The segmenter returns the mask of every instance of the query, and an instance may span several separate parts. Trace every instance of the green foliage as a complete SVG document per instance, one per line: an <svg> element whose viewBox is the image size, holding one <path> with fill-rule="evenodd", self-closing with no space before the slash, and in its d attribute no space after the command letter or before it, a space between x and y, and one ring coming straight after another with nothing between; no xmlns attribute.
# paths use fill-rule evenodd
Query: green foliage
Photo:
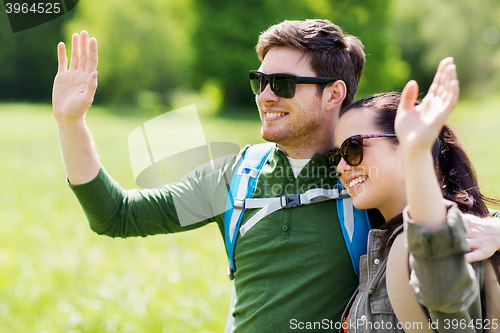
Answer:
<svg viewBox="0 0 500 333"><path fill-rule="evenodd" d="M142 90L156 93L159 101L165 103L168 94L175 87L189 87L192 80L193 57L192 33L196 23L196 14L191 1L160 0L141 1L127 0L118 2L112 1L89 0L78 3L76 16L65 28L68 42L72 33L87 30L91 36L96 37L99 44L99 90L97 94L97 100L127 103L138 103Z"/></svg>
<svg viewBox="0 0 500 333"><path fill-rule="evenodd" d="M78 3L74 15L64 26L68 57L70 53L70 37L72 33L86 30L99 41L99 87L95 102L109 102L138 105L145 110L160 110L162 105L177 106L179 101L189 99L201 105L200 109L214 110L224 105L247 107L254 104L254 97L250 91L247 77L248 70L258 68L259 64L255 51L255 47L259 34L270 26L285 20L301 20L311 18L326 18L342 27L347 32L362 38L367 54L367 64L360 88L360 95L390 89L407 78L407 70L404 63L400 61L395 45L387 36L390 0L372 0L368 1L348 0L333 4L328 1L299 0L277 1L257 0L252 2L240 0L205 1L197 0L178 1L172 0L124 1L107 1L89 0ZM0 82L7 88L16 86L9 77L15 79L18 86L23 87L22 83L29 81L31 86L37 84L41 87L31 92L24 90L10 96L20 98L42 92L44 96L50 96L50 89L57 66L55 48L59 39L60 21L57 25L47 25L29 30L24 34L30 38L29 42L24 40L22 33L12 35L6 45L13 45L8 49L0 49L0 59L16 65L0 74ZM40 56L34 57L20 47L34 45ZM50 28L53 36L38 37L37 33ZM30 66L33 70L27 71L20 65ZM30 62L25 58L37 58Z"/></svg>
<svg viewBox="0 0 500 333"><path fill-rule="evenodd" d="M222 332L226 321L230 296L231 284L226 275L227 262L222 238L216 225L208 225L198 230L172 235L161 235L145 238L115 239L94 234L89 228L83 212L66 183L57 140L56 126L49 105L0 104L0 149L2 156L0 167L0 219L2 226L0 241L0 332L96 332L169 332ZM485 142L496 142L500 115L497 111L500 102L498 98L461 101L449 120L458 130L473 161L486 194L499 197L500 175L497 171L500 159ZM94 135L102 163L114 178L125 188L135 188L129 159L127 143L130 132L148 119L135 116L126 117L108 114L98 107L91 107L86 119ZM226 141L243 144L260 142L258 116L240 112L227 112L231 117L205 117L201 119L207 141Z"/></svg>
<svg viewBox="0 0 500 333"><path fill-rule="evenodd" d="M402 58L411 65L411 78L417 80L421 86L421 90L425 93L430 85L438 63L444 57L453 56L457 65L458 74L462 91L468 94L483 96L496 92L500 86L500 42L497 37L489 40L486 35L489 28L495 35L500 29L500 7L497 0L468 0L442 1L422 0L417 2L410 0L394 1L393 17L394 25L392 29L394 37L401 48Z"/></svg>
<svg viewBox="0 0 500 333"><path fill-rule="evenodd" d="M396 42L392 37L390 29L392 0L347 0L345 1L338 1L332 6L325 4L317 9L316 15L321 15L343 28L345 32L361 39L366 56L366 65L360 83L356 99L379 92L391 91L406 82L410 71L409 65L401 59ZM318 7L317 1L309 0L311 4L315 3Z"/></svg>
<svg viewBox="0 0 500 333"><path fill-rule="evenodd" d="M78 4L76 18L65 27L68 41L70 33L85 29L100 42L99 89L96 100L130 102L140 105L146 96L147 102L154 100L161 104L177 105L182 96L192 96L193 100L200 103L207 99L205 94L197 95L204 87L215 87L214 93L223 98L223 105L253 105L253 96L250 91L247 76L249 70L258 68L259 62L255 53L255 47L259 34L270 26L286 19L326 18L343 27L346 31L362 38L368 54L367 65L360 87L360 94L365 95L375 91L389 90L407 78L408 71L406 65L400 61L395 45L387 36L387 28L390 0L344 1L333 6L329 1L311 1L291 0L287 2L260 0L250 2L241 0L206 1L196 0L181 2L170 0L165 1L153 0L146 2L122 1L119 6L115 3L91 0ZM208 103L210 109L222 103L212 101Z"/></svg>
<svg viewBox="0 0 500 333"><path fill-rule="evenodd" d="M87 333L120 332L222 332L225 326L231 290L231 284L227 276L227 259L219 230L214 223L199 230L173 235L161 235L147 238L115 239L97 235L90 230L84 214L65 181L65 175L58 144L56 125L49 105L0 104L0 149L2 156L0 167L0 220L2 227L0 238L0 332L83 332ZM92 106L86 119L94 135L102 161L107 169L124 188L135 187L128 154L128 136L132 130L148 119L108 115ZM248 122L235 125L242 134L248 127Z"/></svg>
<svg viewBox="0 0 500 333"><path fill-rule="evenodd" d="M195 79L199 87L206 80L216 77L222 84L223 90L226 97L225 101L227 105L254 105L254 98L249 87L248 76L248 71L259 67L260 63L255 52L255 47L259 34L270 26L286 19L303 19L312 17L313 13L303 1L297 0L290 0L286 2L261 0L252 1L238 0L213 0L209 1L197 0L197 7L200 22L193 39L197 50L196 75Z"/></svg>
<svg viewBox="0 0 500 333"><path fill-rule="evenodd" d="M57 44L62 38L60 31L63 22L69 18L70 14L66 15L35 28L16 33L12 32L7 15L0 4L0 49L0 100L25 100L50 102L52 86L57 69Z"/></svg>
<svg viewBox="0 0 500 333"><path fill-rule="evenodd" d="M255 47L259 34L267 28L284 20L319 18L328 19L343 28L345 32L359 37L365 46L367 61L356 98L378 92L401 89L408 79L417 79L423 92L428 89L439 60L448 55L455 56L462 90L465 94L485 96L500 89L500 7L497 0L416 1L410 0L345 0L341 1L317 0L289 0L285 2L274 0L186 0L108 1L88 0L79 2L73 11L56 20L23 32L11 34L5 12L0 13L0 100L34 99L48 101L57 66L55 49L63 31L68 46L71 34L85 29L100 42L99 86L95 102L109 102L139 106L147 115L159 114L165 110L194 103L211 113L224 106L247 108L254 105L254 97L250 91L247 76L248 70L259 68Z"/></svg>
<svg viewBox="0 0 500 333"><path fill-rule="evenodd" d="M488 196L500 199L500 172L498 172L498 166L500 162L500 156L496 144L498 137L498 127L500 123L500 113L498 112L500 103L500 95L496 94L485 98L463 99L459 102L456 108L449 117L449 121L458 132L459 137L471 159L477 173L481 190ZM500 210L500 207L491 207L495 209Z"/></svg>
<svg viewBox="0 0 500 333"><path fill-rule="evenodd" d="M205 80L216 77L222 83L226 98L226 103L230 105L253 105L253 98L248 87L247 76L248 70L258 68L259 62L255 53L255 46L259 34L270 26L285 20L316 18L328 19L340 26L347 32L361 38L365 46L367 57L367 64L359 90L359 95L366 95L373 92L391 90L407 78L409 71L406 64L399 59L399 54L393 51L398 48L387 36L390 0L381 0L361 1L353 0L338 2L333 5L328 1L310 0L306 1L292 0L287 2L262 0L249 2L241 0L224 1L198 1L200 24L194 38L198 56L196 63L197 82L202 84Z"/></svg>

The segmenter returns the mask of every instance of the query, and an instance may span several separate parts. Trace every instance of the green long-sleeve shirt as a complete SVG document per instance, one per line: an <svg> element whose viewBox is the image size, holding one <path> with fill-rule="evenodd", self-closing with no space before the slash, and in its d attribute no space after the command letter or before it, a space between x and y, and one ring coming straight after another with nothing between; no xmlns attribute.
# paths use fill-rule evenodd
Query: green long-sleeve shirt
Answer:
<svg viewBox="0 0 500 333"><path fill-rule="evenodd" d="M239 236L235 248L235 285L237 300L233 314L235 319L234 332L296 332L314 326L320 331L335 331L335 323L340 320L341 313L358 284L337 216L336 199L323 202L280 210L269 215L256 224L243 236ZM124 190L102 169L94 180L86 184L71 187L81 204L92 228L95 232L113 237L125 237L172 233L197 228L212 222L217 223L224 239L224 210L229 186L235 168L244 150L238 155L228 156L199 167L179 182L156 189L134 190ZM316 154L295 179L285 154L275 147L259 177L253 198L277 197L286 194L302 193L313 188L334 188L338 182L327 167L324 155ZM248 210L243 216L242 225L258 210Z"/></svg>

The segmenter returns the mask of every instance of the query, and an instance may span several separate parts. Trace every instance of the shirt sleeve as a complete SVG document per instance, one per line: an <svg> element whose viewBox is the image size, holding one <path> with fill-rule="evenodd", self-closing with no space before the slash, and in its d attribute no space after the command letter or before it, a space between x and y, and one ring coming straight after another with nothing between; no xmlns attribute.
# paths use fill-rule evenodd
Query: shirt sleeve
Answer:
<svg viewBox="0 0 500 333"><path fill-rule="evenodd" d="M229 187L237 156L233 154L211 161L188 174L180 182L153 189L141 189L125 190L101 167L99 174L90 182L80 185L69 185L79 201L86 215L91 229L97 233L113 237L128 237L172 233L194 229L215 221L223 224L223 215Z"/></svg>
<svg viewBox="0 0 500 333"><path fill-rule="evenodd" d="M410 284L419 302L431 311L435 311L443 313L452 313L466 311L479 294L479 287L475 272L471 265L467 263L464 256L469 250L466 240L466 235L460 211L454 202L446 201L447 209L447 222L438 229L432 229L417 223L408 216L408 206L403 213L407 235L408 248L410 253L410 267L411 273Z"/></svg>

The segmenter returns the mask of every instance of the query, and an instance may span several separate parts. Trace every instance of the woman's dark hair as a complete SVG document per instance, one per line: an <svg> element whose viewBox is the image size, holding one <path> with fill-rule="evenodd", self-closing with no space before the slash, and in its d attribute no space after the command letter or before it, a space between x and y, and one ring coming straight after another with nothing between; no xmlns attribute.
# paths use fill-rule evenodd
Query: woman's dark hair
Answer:
<svg viewBox="0 0 500 333"><path fill-rule="evenodd" d="M457 203L458 207L462 212L471 214L480 217L488 217L489 213L485 201L499 206L500 201L484 196L480 191L475 171L470 160L451 127L445 124L440 132L432 151L438 181L444 198ZM357 101L341 112L341 116L350 110L360 108L368 108L375 113L375 127L383 133L395 134L394 124L398 106L401 98L401 93L391 92L370 96ZM399 216L389 221L377 222L373 226L388 230L388 234L381 247L382 251L393 231L403 222L402 217Z"/></svg>

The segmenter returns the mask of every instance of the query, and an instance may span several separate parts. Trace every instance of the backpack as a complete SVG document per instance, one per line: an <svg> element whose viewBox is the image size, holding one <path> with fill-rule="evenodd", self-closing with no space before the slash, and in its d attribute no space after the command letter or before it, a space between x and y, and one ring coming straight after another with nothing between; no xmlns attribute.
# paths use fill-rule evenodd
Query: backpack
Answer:
<svg viewBox="0 0 500 333"><path fill-rule="evenodd" d="M337 211L342 231L351 259L355 273L359 277L359 258L367 252L366 243L370 227L367 210L360 210L353 207L351 198L339 180L335 189L327 189L317 188L311 189L302 194L289 194L273 198L251 198L255 188L259 174L266 163L275 146L275 143L264 143L251 146L245 151L234 172L228 194L224 219L225 237L225 244L229 262L229 272L230 280L234 279L236 268L234 261L234 250L239 231L242 237L263 218L278 210L316 203L333 199L339 200L342 204L337 204ZM244 211L248 209L257 209L261 208L245 225L240 226Z"/></svg>
<svg viewBox="0 0 500 333"><path fill-rule="evenodd" d="M278 210L291 208L334 199L341 201L337 205L337 212L345 242L352 262L355 273L359 276L359 258L367 252L366 242L370 228L370 224L366 210L360 210L353 207L352 200L347 191L338 180L336 189L313 188L301 194L289 194L274 198L252 198L259 175L275 147L275 143L263 143L251 146L245 151L235 169L226 201L226 210L224 216L224 234L227 255L229 260L229 278L233 281L236 268L234 260L234 250L239 232L242 237L262 219ZM233 289L229 314L226 328L226 332L230 332L234 322L232 313L236 299L236 291L233 284ZM260 209L260 210L241 227L241 220L246 209Z"/></svg>
<svg viewBox="0 0 500 333"><path fill-rule="evenodd" d="M387 262L387 268L386 279L388 295L395 314L398 319L403 325L406 333L434 333L435 331L429 327L429 320L421 305L417 300L409 284L409 265L408 260L409 254L408 249L404 243L404 233L400 232L396 237L390 250ZM486 310L483 320L484 325L489 324L489 332L500 333L498 320L500 313L500 286L498 276L490 258L484 262L484 283L483 294L484 292L483 304ZM415 323L420 323L420 329L415 329ZM411 323L411 325L404 325L405 323Z"/></svg>

